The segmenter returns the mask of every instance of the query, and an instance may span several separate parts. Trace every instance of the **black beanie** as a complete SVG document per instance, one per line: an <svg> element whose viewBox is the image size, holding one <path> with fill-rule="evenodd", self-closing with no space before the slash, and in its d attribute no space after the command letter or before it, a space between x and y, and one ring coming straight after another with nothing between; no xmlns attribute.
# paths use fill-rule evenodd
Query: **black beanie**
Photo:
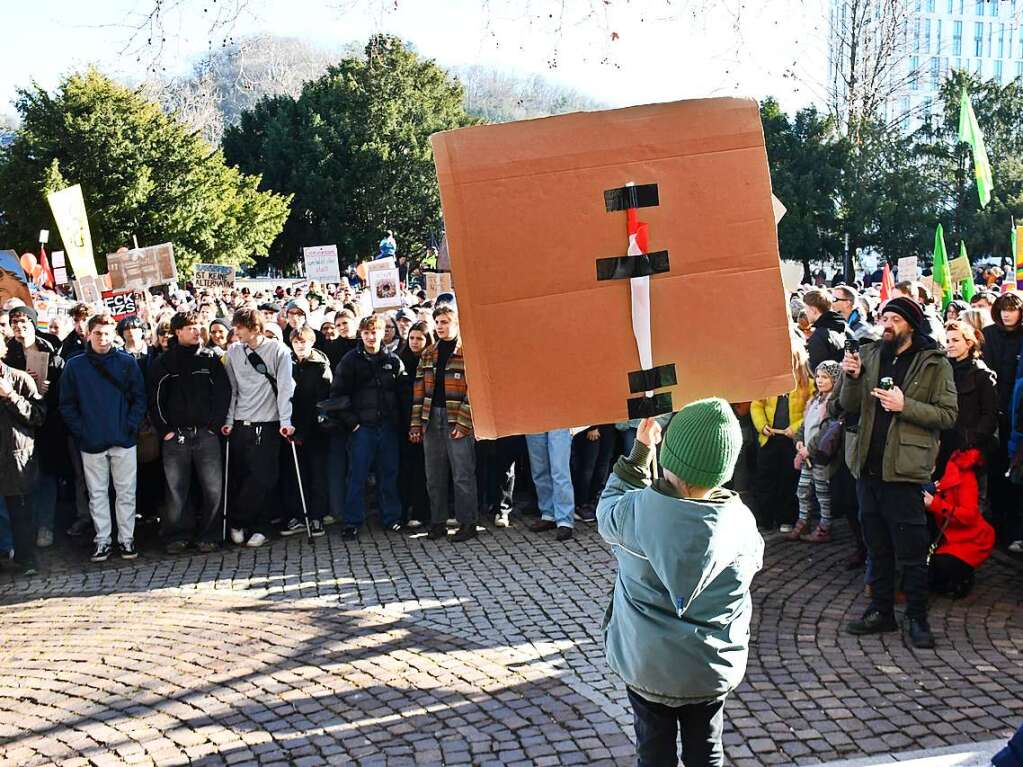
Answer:
<svg viewBox="0 0 1023 767"><path fill-rule="evenodd" d="M922 310L916 302L909 298L900 296L890 300L882 307L882 314L890 312L897 314L903 318L911 327L915 331L919 331L924 323L924 315Z"/></svg>

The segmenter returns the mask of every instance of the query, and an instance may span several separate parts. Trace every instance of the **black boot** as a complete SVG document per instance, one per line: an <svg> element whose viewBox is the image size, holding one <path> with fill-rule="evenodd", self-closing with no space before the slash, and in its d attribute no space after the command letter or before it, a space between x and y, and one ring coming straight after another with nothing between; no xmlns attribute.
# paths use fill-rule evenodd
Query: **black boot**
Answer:
<svg viewBox="0 0 1023 767"><path fill-rule="evenodd" d="M935 646L935 640L926 618L908 618L908 631L911 643L918 649L933 649Z"/></svg>
<svg viewBox="0 0 1023 767"><path fill-rule="evenodd" d="M897 630L898 626L893 615L882 615L878 610L868 610L860 620L851 622L847 624L846 629L847 633L855 635L865 635L889 632Z"/></svg>

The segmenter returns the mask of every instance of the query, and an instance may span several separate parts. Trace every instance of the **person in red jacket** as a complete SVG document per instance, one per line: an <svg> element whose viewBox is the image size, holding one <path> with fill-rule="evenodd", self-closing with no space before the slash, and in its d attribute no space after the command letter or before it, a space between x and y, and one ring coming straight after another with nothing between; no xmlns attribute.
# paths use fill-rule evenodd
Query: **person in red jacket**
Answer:
<svg viewBox="0 0 1023 767"><path fill-rule="evenodd" d="M957 598L965 597L973 587L975 569L987 559L995 544L995 532L979 512L977 470L983 459L978 448L954 451L949 459L944 473L937 485L935 495L924 492L925 507L933 516L940 533L937 548L929 560L929 584L932 591Z"/></svg>

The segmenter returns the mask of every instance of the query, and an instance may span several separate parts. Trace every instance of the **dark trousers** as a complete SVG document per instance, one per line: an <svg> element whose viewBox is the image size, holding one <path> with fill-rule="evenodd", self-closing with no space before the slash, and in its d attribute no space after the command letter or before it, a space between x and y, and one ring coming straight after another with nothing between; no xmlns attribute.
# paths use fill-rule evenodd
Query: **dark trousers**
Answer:
<svg viewBox="0 0 1023 767"><path fill-rule="evenodd" d="M399 490L403 511L402 521L416 520L425 524L430 521L430 506L426 483L424 449L422 444L410 444L404 435L400 441Z"/></svg>
<svg viewBox="0 0 1023 767"><path fill-rule="evenodd" d="M350 436L349 478L344 513L344 524L350 527L361 527L365 519L365 486L370 469L374 468L381 526L388 527L401 520L401 504L397 486L399 455L397 428L393 426L372 426L360 425Z"/></svg>
<svg viewBox="0 0 1023 767"><path fill-rule="evenodd" d="M1006 416L1000 416L999 429L1001 438L998 445L992 452L988 469L988 490L990 522L995 529L999 542L1008 542L1023 535L1023 531L1017 521L1020 507L1020 488L1004 476L1010 465L1011 458L1008 454L1008 437L1011 433L1011 420Z"/></svg>
<svg viewBox="0 0 1023 767"><path fill-rule="evenodd" d="M230 469L228 509L230 527L246 529L250 533L260 533L267 537L271 535L270 508L278 480L280 451L283 440L279 433L279 422L273 422L245 425L236 421L230 439Z"/></svg>
<svg viewBox="0 0 1023 767"><path fill-rule="evenodd" d="M783 524L793 524L797 516L797 489L799 474L794 468L795 446L791 439L781 436L775 436L768 439L765 445L760 446L757 456L757 468L755 484L755 491L758 520L760 524L771 528Z"/></svg>
<svg viewBox="0 0 1023 767"><path fill-rule="evenodd" d="M328 504L330 515L339 521L343 518L343 513L347 488L348 462L348 440L349 436L346 431L338 430L330 434L328 438L327 457L327 478Z"/></svg>
<svg viewBox="0 0 1023 767"><path fill-rule="evenodd" d="M724 763L722 742L724 699L716 701L672 707L648 701L631 689L627 689L634 716L638 767L672 767L678 764L678 737L681 732L682 760L685 767L721 767Z"/></svg>
<svg viewBox="0 0 1023 767"><path fill-rule="evenodd" d="M930 540L920 484L885 482L876 477L862 477L857 483L861 525L871 565L869 579L873 588L873 595L870 608L890 617L894 611L896 566L901 569L903 590L906 596L908 617L924 619L927 615L928 580L927 559Z"/></svg>
<svg viewBox="0 0 1023 767"><path fill-rule="evenodd" d="M295 455L297 454L307 512L310 520L322 520L326 514L328 501L327 490L327 440L319 436L296 445L294 454L290 444L283 443L281 449L281 478L282 500L288 518L303 519L302 497L299 490L295 466Z"/></svg>
<svg viewBox="0 0 1023 767"><path fill-rule="evenodd" d="M956 557L949 554L933 554L928 565L929 583L930 591L955 598L962 598L969 594L974 584L974 568Z"/></svg>
<svg viewBox="0 0 1023 767"><path fill-rule="evenodd" d="M571 460L571 472L576 506L594 505L608 478L617 435L613 425L602 425L597 427L600 435L598 440L591 441L586 437L587 431L581 432L573 437Z"/></svg>
<svg viewBox="0 0 1023 767"><path fill-rule="evenodd" d="M9 517L13 541L15 562L26 568L36 566L36 552L37 520L31 495L10 495L3 498Z"/></svg>
<svg viewBox="0 0 1023 767"><path fill-rule="evenodd" d="M515 469L516 458L526 449L523 436L513 436L490 440L480 440L476 442L476 470L478 493L482 513L492 513L511 511L517 476Z"/></svg>
<svg viewBox="0 0 1023 767"><path fill-rule="evenodd" d="M838 454L832 459L838 464L830 483L832 517L845 516L852 531L857 552L864 559L866 555L866 547L863 537L863 532L860 524L856 481L852 476L842 455Z"/></svg>
<svg viewBox="0 0 1023 767"><path fill-rule="evenodd" d="M172 439L164 441L162 447L162 461L166 484L168 500L162 519L161 535L165 543L194 540L205 542L218 542L222 535L221 506L223 483L221 444L219 437L207 428L179 429ZM197 519L188 498L194 468L203 496Z"/></svg>

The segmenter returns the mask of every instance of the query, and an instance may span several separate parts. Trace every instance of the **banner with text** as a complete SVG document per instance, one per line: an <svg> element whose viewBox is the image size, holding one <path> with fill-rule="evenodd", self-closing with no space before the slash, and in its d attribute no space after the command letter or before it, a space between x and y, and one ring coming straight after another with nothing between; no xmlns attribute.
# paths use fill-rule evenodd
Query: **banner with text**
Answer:
<svg viewBox="0 0 1023 767"><path fill-rule="evenodd" d="M329 283L339 283L341 278L336 244L303 248L306 274L306 279Z"/></svg>

